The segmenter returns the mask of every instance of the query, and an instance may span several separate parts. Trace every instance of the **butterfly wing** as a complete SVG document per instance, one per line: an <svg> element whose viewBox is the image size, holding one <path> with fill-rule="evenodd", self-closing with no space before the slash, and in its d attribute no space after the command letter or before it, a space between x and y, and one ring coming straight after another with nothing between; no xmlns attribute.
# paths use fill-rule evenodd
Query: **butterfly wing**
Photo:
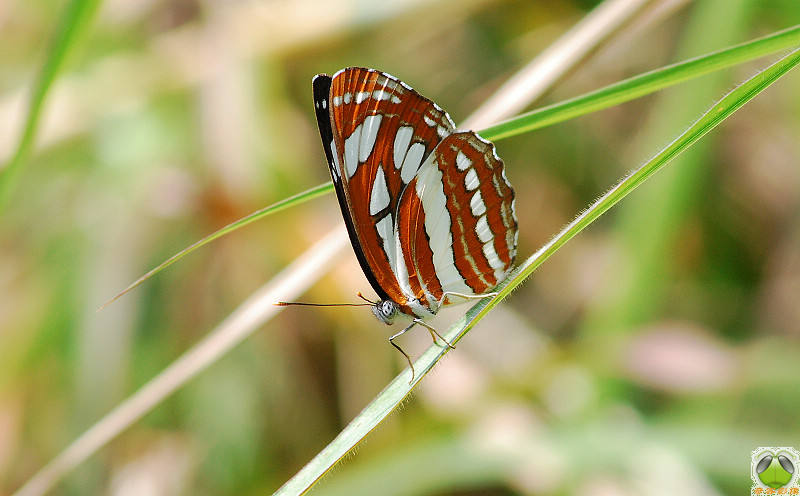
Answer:
<svg viewBox="0 0 800 496"><path fill-rule="evenodd" d="M318 75L313 82L316 114L321 137L339 202L356 255L367 278L380 298L394 300L405 313L414 313L414 308L408 306L408 298L413 297L406 283L406 267L395 236L398 206L401 194L416 176L420 167L431 155L442 139L452 133L455 127L449 116L435 104L392 76L378 71L362 68L346 68L332 76Z"/></svg>
<svg viewBox="0 0 800 496"><path fill-rule="evenodd" d="M400 199L396 237L405 256L410 285L420 303L434 313L438 310L437 305L446 292L470 295L487 293L506 277L515 260L518 232L513 190L506 177L503 162L497 155L493 144L479 137L473 132L455 132L444 138L431 156L424 163ZM465 301L451 296L444 303Z"/></svg>

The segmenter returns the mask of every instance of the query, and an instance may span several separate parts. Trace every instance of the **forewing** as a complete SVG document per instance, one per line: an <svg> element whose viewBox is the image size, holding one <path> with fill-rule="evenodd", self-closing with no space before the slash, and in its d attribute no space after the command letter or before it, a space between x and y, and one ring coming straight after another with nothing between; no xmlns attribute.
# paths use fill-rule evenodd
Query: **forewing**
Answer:
<svg viewBox="0 0 800 496"><path fill-rule="evenodd" d="M318 126L330 172L333 180L337 197L350 240L360 265L369 282L381 298L386 298L387 294L382 289L374 273L370 268L364 252L361 248L359 239L348 204L347 193L345 189L346 183L340 180L341 175L340 168L341 158L338 153L334 138L335 134L332 126L329 95L332 82L332 78L326 74L320 74L315 76L312 82L315 105L315 110Z"/></svg>
<svg viewBox="0 0 800 496"><path fill-rule="evenodd" d="M442 139L454 131L454 124L448 115L435 104L392 76L381 72L362 68L346 68L331 77L321 75L314 79L315 104L320 132L339 201L358 259L368 279L381 298L389 298L400 304L402 311L412 313L405 303L409 295L405 266L395 238L396 212L400 194L416 175L420 166L431 154Z"/></svg>
<svg viewBox="0 0 800 496"><path fill-rule="evenodd" d="M420 300L435 312L437 303L446 291L470 295L483 294L491 290L506 277L515 260L518 232L513 190L506 177L502 160L495 153L494 145L471 132L457 132L446 137L420 169L417 177L403 194L399 208L398 236L403 252L411 255L407 259L408 272L420 276L412 284L419 292ZM445 303L464 301L457 298L449 298Z"/></svg>

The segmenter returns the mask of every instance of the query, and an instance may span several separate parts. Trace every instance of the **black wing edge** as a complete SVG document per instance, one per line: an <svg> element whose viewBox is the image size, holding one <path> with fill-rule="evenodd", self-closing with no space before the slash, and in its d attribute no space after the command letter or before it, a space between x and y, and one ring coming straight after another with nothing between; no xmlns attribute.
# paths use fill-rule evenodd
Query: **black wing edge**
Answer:
<svg viewBox="0 0 800 496"><path fill-rule="evenodd" d="M336 194L354 252L365 276L381 300L390 299L387 293L380 285L365 256L355 228L341 178L341 171L334 171L334 160L330 144L334 139L330 111L330 90L332 83L332 77L326 74L317 74L312 81L315 113L324 151L335 188Z"/></svg>

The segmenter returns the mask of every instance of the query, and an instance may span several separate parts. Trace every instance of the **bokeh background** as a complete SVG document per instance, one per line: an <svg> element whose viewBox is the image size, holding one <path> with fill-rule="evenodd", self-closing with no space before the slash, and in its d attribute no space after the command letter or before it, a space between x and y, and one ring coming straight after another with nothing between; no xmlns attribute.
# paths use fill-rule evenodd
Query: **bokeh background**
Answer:
<svg viewBox="0 0 800 496"><path fill-rule="evenodd" d="M342 221L332 194L250 225L185 258L100 313L96 308L156 264L221 226L274 202L329 180L311 105L311 77L352 65L373 67L397 75L461 121L520 68L586 15L597 2L585 0L329 1L106 0L83 34L48 98L40 136L0 222L0 494L10 494L93 423L187 350L300 253ZM412 397L317 487L317 495L530 495L743 494L750 488L750 451L759 446L800 446L800 75L790 73L562 249L450 352ZM393 329L380 325L366 308L291 307L67 476L53 494L163 495L270 494L316 454L399 372L406 362L386 341ZM687 83L625 105L497 143L517 193L521 257L527 257L626 172L651 156L740 81L770 61L765 59ZM660 2L566 76L534 106L559 101L630 76L789 27L800 21L800 4L794 0L706 0L702 2ZM8 162L18 139L27 99L66 1L34 0L0 3L0 163ZM350 252L301 299L324 303L357 301L356 292L372 292ZM401 340L407 351L417 355L431 343L427 332L417 331ZM434 323L444 329L465 309L444 310Z"/></svg>

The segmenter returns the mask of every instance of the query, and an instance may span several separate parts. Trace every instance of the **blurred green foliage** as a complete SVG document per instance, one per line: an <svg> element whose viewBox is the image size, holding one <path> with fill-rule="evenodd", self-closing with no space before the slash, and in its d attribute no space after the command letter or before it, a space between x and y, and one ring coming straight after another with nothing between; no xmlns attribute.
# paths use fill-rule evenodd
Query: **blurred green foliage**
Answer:
<svg viewBox="0 0 800 496"><path fill-rule="evenodd" d="M19 172L0 224L0 494L10 493L99 418L189 348L304 249L341 221L335 199L329 195L237 231L174 265L100 313L94 310L143 273L206 234L242 216L328 179L311 106L310 77L353 64L377 68L400 77L461 120L507 78L586 14L590 2L337 2L317 1L222 2L114 0L102 3L93 22L86 24L46 99L37 144ZM750 451L759 446L800 446L800 162L798 74L789 74L563 249L462 341L410 401L318 486L316 494L451 495L561 494L742 494L749 488ZM406 363L386 342L390 332L362 308L290 308L63 480L58 494L154 494L260 494L273 492L326 444ZM603 112L496 143L517 193L522 257L534 251L627 171L649 157L765 61L724 71ZM558 101L639 73L788 27L800 19L797 2L708 1L629 28L570 75L539 104ZM23 126L25 106L65 4L40 0L0 5L0 164L11 160ZM352 256L322 279L303 299L324 302L349 301L370 288ZM404 348L418 352L429 343L426 332L404 338ZM460 310L443 311L436 324L445 327Z"/></svg>

